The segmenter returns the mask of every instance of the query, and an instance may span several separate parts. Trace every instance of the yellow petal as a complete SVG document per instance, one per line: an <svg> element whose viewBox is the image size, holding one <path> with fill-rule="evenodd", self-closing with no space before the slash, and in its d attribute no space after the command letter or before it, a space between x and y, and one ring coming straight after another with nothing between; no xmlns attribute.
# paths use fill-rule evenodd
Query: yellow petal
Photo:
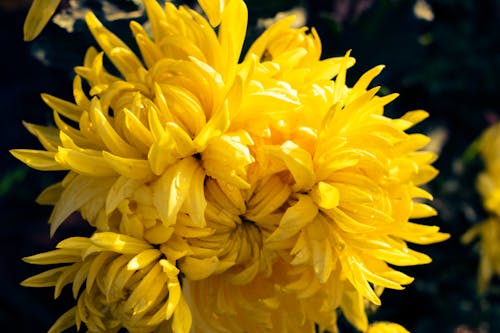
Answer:
<svg viewBox="0 0 500 333"><path fill-rule="evenodd" d="M125 117L125 125L127 129L131 136L132 136L145 147L150 147L153 143L153 137L151 133L147 127L138 119L136 115L135 115L127 109L123 110Z"/></svg>
<svg viewBox="0 0 500 333"><path fill-rule="evenodd" d="M182 290L177 278L173 279L170 277L171 280L168 283L169 297L165 313L165 318L166 320L170 319L172 315L173 315L177 307L182 296Z"/></svg>
<svg viewBox="0 0 500 333"><path fill-rule="evenodd" d="M179 125L173 122L167 122L165 125L165 131L169 133L171 139L175 144L175 149L178 154L181 158L189 156L195 153L195 147L191 138L187 132L182 129Z"/></svg>
<svg viewBox="0 0 500 333"><path fill-rule="evenodd" d="M261 218L265 218L283 205L290 196L292 192L291 188L286 184L284 184L278 176L271 176L269 180L265 182L263 186L259 186L255 191L254 194L247 204L247 211L245 215L252 221L256 221Z"/></svg>
<svg viewBox="0 0 500 333"><path fill-rule="evenodd" d="M141 239L135 238L127 235L110 232L97 232L90 238L93 244L105 250L125 254L131 254L135 255L143 251L150 249L152 246L148 243Z"/></svg>
<svg viewBox="0 0 500 333"><path fill-rule="evenodd" d="M51 152L38 150L24 149L14 149L9 152L15 157L32 168L43 171L50 171L67 170L68 167L60 164L55 160L56 152Z"/></svg>
<svg viewBox="0 0 500 333"><path fill-rule="evenodd" d="M120 271L126 271L126 266L129 261L129 256L120 256L116 258L108 265L105 276L103 278L104 287L106 299L108 302L115 297L116 290L111 291L115 287L115 279Z"/></svg>
<svg viewBox="0 0 500 333"><path fill-rule="evenodd" d="M48 287L55 286L56 282L59 277L64 271L67 268L64 266L62 267L54 268L41 273L31 277L21 282L21 285L27 287Z"/></svg>
<svg viewBox="0 0 500 333"><path fill-rule="evenodd" d="M106 214L110 214L114 210L115 210L124 199L132 197L134 193L143 183L137 180L132 179L121 176L115 181L109 191L106 200L106 205L105 203L106 210Z"/></svg>
<svg viewBox="0 0 500 333"><path fill-rule="evenodd" d="M161 252L159 250L155 249L148 249L138 254L131 259L127 265L127 269L130 270L136 270L141 269L145 267L154 261L161 256Z"/></svg>
<svg viewBox="0 0 500 333"><path fill-rule="evenodd" d="M197 135L194 141L198 151L203 151L206 147L208 143L212 138L220 136L228 129L230 122L230 117L229 110L226 106L219 109Z"/></svg>
<svg viewBox="0 0 500 333"><path fill-rule="evenodd" d="M412 126L419 123L425 119L429 116L428 112L427 112L423 110L417 110L413 111L410 111L404 114L401 118L402 119L406 120L412 123Z"/></svg>
<svg viewBox="0 0 500 333"><path fill-rule="evenodd" d="M354 233L362 233L372 231L376 229L375 227L367 224L362 223L349 215L339 208L336 207L331 209L325 209L323 210L334 222L339 228L347 232Z"/></svg>
<svg viewBox="0 0 500 333"><path fill-rule="evenodd" d="M66 266L66 270L60 275L55 285L54 293L54 297L55 299L59 297L61 293L63 288L68 284L73 282L76 275L80 268L82 264L80 263L75 263L75 264L68 266Z"/></svg>
<svg viewBox="0 0 500 333"><path fill-rule="evenodd" d="M100 46L116 67L128 81L130 81L136 78L136 72L141 68L143 68L142 63L128 47L128 46L115 35L105 28L93 13L92 11L88 11L85 18L89 29Z"/></svg>
<svg viewBox="0 0 500 333"><path fill-rule="evenodd" d="M84 204L108 190L114 180L113 178L88 177L80 175L78 175L64 190L59 201L54 208L53 212L49 220L51 225L50 230L51 236L53 236L56 230L65 220L72 213L81 208Z"/></svg>
<svg viewBox="0 0 500 333"><path fill-rule="evenodd" d="M51 108L55 111L59 113L67 118L76 122L79 122L82 113L82 109L79 106L72 103L50 95L48 94L42 94L41 96L44 102Z"/></svg>
<svg viewBox="0 0 500 333"><path fill-rule="evenodd" d="M270 147L268 151L273 155L279 158L284 162L294 178L295 182L294 189L295 191L311 189L315 181L314 169L311 155L308 152L291 141L287 141L279 147Z"/></svg>
<svg viewBox="0 0 500 333"><path fill-rule="evenodd" d="M230 0L199 0L198 2L200 6L209 19L210 24L214 27L218 26L220 23L222 14L224 11L225 7Z"/></svg>
<svg viewBox="0 0 500 333"><path fill-rule="evenodd" d="M335 79L334 84L334 89L333 104L340 102L345 92L345 88L346 72L348 65L348 64L350 57L349 57L351 50L349 50L345 55L341 64L338 75Z"/></svg>
<svg viewBox="0 0 500 333"><path fill-rule="evenodd" d="M366 332L367 333L411 333L407 330L402 326L398 324L389 322L375 322L377 323L370 324L370 326Z"/></svg>
<svg viewBox="0 0 500 333"><path fill-rule="evenodd" d="M227 7L225 8L221 8L219 12L223 12L222 15L221 25L219 29L219 39L221 47L221 53L226 57L225 62L225 70L219 70L227 84L231 84L235 74L241 51L246 34L247 23L248 19L248 12L245 3L241 0L218 0L209 2L214 3L219 2L219 4L226 1ZM212 13L217 14L216 9ZM213 22L217 22L216 18Z"/></svg>
<svg viewBox="0 0 500 333"><path fill-rule="evenodd" d="M245 144L240 143L238 137L233 137L226 135L212 139L206 148L202 153L202 160L203 166L207 174L215 179L224 181L239 188L249 188L250 186L246 180L247 168L254 160L248 148Z"/></svg>
<svg viewBox="0 0 500 333"><path fill-rule="evenodd" d="M309 196L300 195L296 204L287 209L280 222L278 227L265 241L267 244L280 242L295 235L310 222L313 221L318 212L318 208L317 207Z"/></svg>
<svg viewBox="0 0 500 333"><path fill-rule="evenodd" d="M205 171L201 168L197 168L193 174L190 185L190 192L188 196L184 202L184 206L183 210L190 215L190 221L194 226L199 227L206 227L205 212L207 204L204 192L205 176Z"/></svg>
<svg viewBox="0 0 500 333"><path fill-rule="evenodd" d="M320 208L330 209L336 207L339 203L339 192L337 188L327 183L323 182L318 182L313 188L311 192L311 196L313 200L317 203Z"/></svg>
<svg viewBox="0 0 500 333"><path fill-rule="evenodd" d="M318 277L320 283L326 283L334 267L334 261L332 249L331 245L327 238L319 240L311 240L311 244L313 256L313 267L315 272Z"/></svg>
<svg viewBox="0 0 500 333"><path fill-rule="evenodd" d="M75 277L73 282L72 289L73 299L77 299L79 291L85 282L87 278L91 263L92 262L85 262L81 267L77 273Z"/></svg>
<svg viewBox="0 0 500 333"><path fill-rule="evenodd" d="M75 323L76 305L59 317L50 328L47 333L57 333L62 332L75 325Z"/></svg>
<svg viewBox="0 0 500 333"><path fill-rule="evenodd" d="M200 259L192 257L187 257L183 259L180 263L180 267L181 271L185 274L188 279L193 280L199 280L204 279L213 274L216 270L219 262L218 258L214 256L209 258Z"/></svg>
<svg viewBox="0 0 500 333"><path fill-rule="evenodd" d="M154 142L150 149L148 153L148 159L150 168L155 175L160 175L164 174L166 169L176 162L179 158L179 157L175 148L175 142L172 140L169 132L163 132L162 136L159 140Z"/></svg>
<svg viewBox="0 0 500 333"><path fill-rule="evenodd" d="M144 232L144 239L153 244L162 244L168 241L172 235L175 229L172 227L166 227L162 224L158 224L148 229Z"/></svg>
<svg viewBox="0 0 500 333"><path fill-rule="evenodd" d="M92 122L95 126L100 137L105 144L111 152L119 156L136 158L142 156L135 148L130 145L118 134L105 116L101 110L101 105L98 99L94 98L91 103L90 110L90 115Z"/></svg>
<svg viewBox="0 0 500 333"><path fill-rule="evenodd" d="M159 179L153 184L154 198L154 204L158 211L165 226L167 227L175 223L177 215L184 201L188 198L191 187L191 181L194 174L199 166L197 162L194 158L190 157L191 158L186 158L169 167Z"/></svg>
<svg viewBox="0 0 500 333"><path fill-rule="evenodd" d="M65 239L58 243L56 247L59 249L63 249L84 250L86 249L92 244L88 237L71 237Z"/></svg>
<svg viewBox="0 0 500 333"><path fill-rule="evenodd" d="M341 255L340 258L343 268L350 273L347 274L347 278L352 285L360 295L366 298L371 302L376 305L380 305L381 301L374 291L363 271L361 268L363 264L352 254Z"/></svg>
<svg viewBox="0 0 500 333"><path fill-rule="evenodd" d="M34 0L31 6L25 21L24 26L24 41L30 41L37 37L50 19L59 5L60 0Z"/></svg>
<svg viewBox="0 0 500 333"><path fill-rule="evenodd" d="M428 217L435 216L437 215L437 211L435 209L428 205L421 203L416 203L414 202L412 206L411 217L414 218L424 218Z"/></svg>
<svg viewBox="0 0 500 333"><path fill-rule="evenodd" d="M56 161L67 168L69 168L82 175L93 177L99 177L116 176L117 172L112 168L109 165L102 156L98 156L81 151L59 147L57 154L55 156Z"/></svg>
<svg viewBox="0 0 500 333"><path fill-rule="evenodd" d="M58 249L51 251L42 253L23 258L23 262L24 261L28 263L33 264L43 265L52 264L73 263L81 261L81 251L76 249Z"/></svg>
<svg viewBox="0 0 500 333"><path fill-rule="evenodd" d="M342 294L341 308L343 313L346 317L348 321L354 325L357 329L364 332L368 326L368 321L362 297L358 292L349 290L345 290Z"/></svg>
<svg viewBox="0 0 500 333"><path fill-rule="evenodd" d="M183 295L178 302L177 308L174 313L172 323L172 329L173 333L189 333L191 328L192 322L192 317L189 306L185 299Z"/></svg>
<svg viewBox="0 0 500 333"><path fill-rule="evenodd" d="M131 179L142 180L146 180L150 179L153 175L148 160L142 159L126 158L115 155L109 153L104 151L103 153L103 157L110 167L114 169L118 173L126 177Z"/></svg>
<svg viewBox="0 0 500 333"><path fill-rule="evenodd" d="M156 0L145 0L144 2L148 18L151 25L152 34L154 39L159 42L164 36L164 30L163 28L167 25L166 20L165 10L161 6Z"/></svg>
<svg viewBox="0 0 500 333"><path fill-rule="evenodd" d="M164 286L165 278L160 274L162 273L160 264L156 263L134 288L128 298L124 303L124 311L132 313L134 315L142 313L151 307L161 293Z"/></svg>
<svg viewBox="0 0 500 333"><path fill-rule="evenodd" d="M105 251L98 254L92 261L88 274L86 282L86 289L91 290L93 285L95 281L99 275L104 274L104 270L108 265L108 261L112 259L116 254L112 252ZM103 270L101 274L101 270Z"/></svg>
<svg viewBox="0 0 500 333"><path fill-rule="evenodd" d="M162 52L158 45L152 41L139 23L132 21L131 24L131 29L133 32L136 39L137 45L139 46L140 52L148 68L152 68L155 64L163 58Z"/></svg>
<svg viewBox="0 0 500 333"><path fill-rule="evenodd" d="M358 95L365 92L367 89L369 85L374 78L381 73L385 66L383 65L379 65L372 68L363 74L358 80L352 89L354 94Z"/></svg>
<svg viewBox="0 0 500 333"><path fill-rule="evenodd" d="M36 202L41 205L55 205L59 200L61 196L63 189L64 189L61 183L60 182L49 186L40 193L36 199Z"/></svg>
<svg viewBox="0 0 500 333"><path fill-rule="evenodd" d="M31 134L35 135L38 139L44 148L48 151L53 151L51 152L57 151L57 147L62 144L59 136L59 132L57 128L50 126L41 126L29 123L23 121L23 124Z"/></svg>

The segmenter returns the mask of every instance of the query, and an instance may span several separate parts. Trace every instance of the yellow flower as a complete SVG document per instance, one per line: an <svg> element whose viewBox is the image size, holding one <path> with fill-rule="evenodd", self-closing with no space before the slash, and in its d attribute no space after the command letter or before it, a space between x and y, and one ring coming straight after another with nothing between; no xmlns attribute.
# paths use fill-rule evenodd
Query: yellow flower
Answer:
<svg viewBox="0 0 500 333"><path fill-rule="evenodd" d="M469 229L462 237L462 241L465 243L471 243L475 238L479 237L480 241L480 260L478 272L478 291L482 293L486 292L492 277L496 275L500 275L500 248L497 243L500 238L500 134L500 123L488 128L482 135L479 140L479 152L485 165L485 170L478 175L476 184L478 190L482 197L484 207L491 215L488 219Z"/></svg>
<svg viewBox="0 0 500 333"><path fill-rule="evenodd" d="M378 322L371 324L366 333L408 333L410 332L400 325L395 323L385 322Z"/></svg>
<svg viewBox="0 0 500 333"><path fill-rule="evenodd" d="M34 0L30 8L23 27L24 33L24 41L30 41L36 38L40 33L53 15L57 8L61 0Z"/></svg>
<svg viewBox="0 0 500 333"><path fill-rule="evenodd" d="M72 284L73 297L77 300L77 305L61 316L48 332L60 332L75 325L79 328L83 322L90 332L116 332L123 327L130 332L160 332L171 327L174 332L188 332L191 325L191 314L182 292L178 275L179 271L171 261L159 250L142 240L125 235L108 232L94 233L91 238L73 237L60 242L55 250L24 258L26 262L43 265L65 263L69 265L54 268L29 278L22 282L23 286L36 287L55 286L54 295L57 299L65 285Z"/></svg>
<svg viewBox="0 0 500 333"><path fill-rule="evenodd" d="M482 135L479 142L479 151L485 166L485 170L479 174L477 181L477 188L483 199L483 203L486 210L500 217L500 123L492 126L485 131Z"/></svg>
<svg viewBox="0 0 500 333"><path fill-rule="evenodd" d="M195 332L257 332L261 331L314 332L316 325L334 332L339 308L357 329L367 331L366 300L378 305L382 288L401 289L414 279L390 267L428 263L431 258L408 248L407 243L428 244L448 238L436 226L419 225L409 220L437 214L425 201L433 197L420 187L438 174L431 164L437 156L423 149L430 139L420 133L409 134L405 131L428 116L425 111L412 111L397 120L384 116L384 107L397 96L377 96L378 88L367 89L372 80L382 69L381 65L365 73L352 88L346 85L346 70L355 63L349 52L344 57L321 59L321 42L315 30L290 27L294 18L286 18L267 29L239 63L246 28L247 10L243 0L200 0L208 20L187 7L176 7L168 1L163 9L155 0L144 0L153 36L135 21L130 24L141 55L137 55L89 13L86 22L103 52L90 47L73 83L74 103L44 94L42 98L52 108L57 129L25 123L28 130L38 138L45 150L13 149L14 157L39 170L69 170L65 178L39 195L39 203L55 205L50 221L52 235L71 213L78 211L97 231L90 239L72 238L59 244L60 249L26 259L34 263L71 263L23 282L31 286L56 286L56 294L64 284L73 283L76 296L84 280L87 287L78 295L78 305L56 322L54 331L82 322L92 331L118 330L122 326L133 332L166 331L189 332L193 310ZM125 282L115 277L118 271L138 277ZM111 61L116 71L104 68L104 55ZM146 278L156 281L150 291L145 289ZM85 91L82 77L90 90Z"/></svg>

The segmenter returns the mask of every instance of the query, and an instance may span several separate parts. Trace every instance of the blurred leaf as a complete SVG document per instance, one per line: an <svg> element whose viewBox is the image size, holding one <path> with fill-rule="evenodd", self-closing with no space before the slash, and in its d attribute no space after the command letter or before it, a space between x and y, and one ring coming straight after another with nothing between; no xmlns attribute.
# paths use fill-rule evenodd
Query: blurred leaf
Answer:
<svg viewBox="0 0 500 333"><path fill-rule="evenodd" d="M14 186L22 182L25 178L27 174L28 170L25 166L20 166L12 170L6 172L0 180L0 197L3 197L10 193L14 188Z"/></svg>

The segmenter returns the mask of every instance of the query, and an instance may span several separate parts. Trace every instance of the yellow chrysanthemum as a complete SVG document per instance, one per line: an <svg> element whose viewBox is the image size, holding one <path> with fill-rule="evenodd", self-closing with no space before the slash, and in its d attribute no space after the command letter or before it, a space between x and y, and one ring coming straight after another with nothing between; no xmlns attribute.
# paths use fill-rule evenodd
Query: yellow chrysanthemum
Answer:
<svg viewBox="0 0 500 333"><path fill-rule="evenodd" d="M395 323L385 322L377 322L375 323L370 325L370 326L366 332L367 333L408 333L410 332L400 325Z"/></svg>
<svg viewBox="0 0 500 333"><path fill-rule="evenodd" d="M321 60L321 43L315 29L291 28L293 18L285 18L267 29L239 62L246 27L247 9L242 0L200 0L208 20L189 8L166 3L163 9L155 0L144 0L153 36L136 23L130 25L140 52L140 57L108 30L89 12L86 23L103 51L89 49L73 83L74 103L44 94L42 99L53 109L56 128L25 124L29 131L38 137L45 150L12 150L13 154L25 163L40 170L69 170L63 181L46 189L37 201L55 206L50 220L52 233L76 210L97 230L94 236L79 243L70 238L72 257L68 259L64 248L27 259L35 263L68 263L37 284L39 276L26 280L25 285L54 285L58 291L64 284L73 283L77 292L83 280L97 281L80 293L78 305L55 324L54 332L81 321L91 330L104 331L126 327L132 332L156 331L172 325L174 332L188 332L191 325L189 308L193 309L194 329L200 332L257 332L261 331L314 332L315 324L335 332L337 309L359 330L367 331L366 300L379 305L379 291L384 288L401 289L413 279L389 266L426 264L431 258L408 248L407 242L427 244L447 239L438 227L415 224L410 219L433 216L436 212L421 200L433 197L420 187L438 174L431 164L437 156L421 150L430 140L422 134L409 134L405 131L428 116L425 111L413 111L396 120L383 116L384 106L397 96L377 96L378 88L366 89L383 67L378 66L364 74L352 88L345 85L346 71L355 61L349 56ZM134 278L130 284L113 280L114 270L161 282L149 291ZM109 291L118 282L117 291L126 287L132 293L115 298ZM119 73L103 68L104 54ZM77 308L86 306L93 315L82 317ZM85 93L82 77L91 89ZM184 290L179 293L180 275ZM160 309L166 305L168 316Z"/></svg>
<svg viewBox="0 0 500 333"><path fill-rule="evenodd" d="M462 237L462 242L467 243L472 242L475 238L479 237L480 241L480 260L478 272L478 289L480 293L484 293L488 288L491 278L495 275L500 275L500 248L498 244L500 237L500 134L500 124L495 124L487 129L482 135L479 141L479 152L484 163L485 169L477 176L477 188L482 197L484 207L491 215L488 219L469 229Z"/></svg>
<svg viewBox="0 0 500 333"><path fill-rule="evenodd" d="M483 199L484 206L487 211L500 217L500 123L492 126L485 131L481 137L479 143L479 151L485 167L485 170L479 174L477 181L477 188Z"/></svg>
<svg viewBox="0 0 500 333"><path fill-rule="evenodd" d="M61 316L48 332L60 332L74 325L79 329L82 323L86 325L89 332L116 332L123 327L132 333L161 332L171 329L175 332L187 332L191 324L191 315L182 293L178 275L179 271L171 261L160 251L143 240L120 234L108 232L94 233L91 238L77 237L69 238L59 243L56 250L24 258L26 262L43 265L65 263L69 265L54 268L29 278L22 282L23 286L38 287L54 286L56 299L65 285L72 283L73 296L77 301L77 305Z"/></svg>

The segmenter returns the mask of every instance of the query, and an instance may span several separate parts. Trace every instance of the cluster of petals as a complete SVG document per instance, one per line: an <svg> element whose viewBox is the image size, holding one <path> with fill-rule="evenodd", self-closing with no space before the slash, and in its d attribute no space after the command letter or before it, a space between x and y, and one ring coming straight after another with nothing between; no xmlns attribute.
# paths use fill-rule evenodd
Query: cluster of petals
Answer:
<svg viewBox="0 0 500 333"><path fill-rule="evenodd" d="M496 123L485 130L478 142L479 153L484 164L484 170L478 175L476 183L477 189L483 200L483 205L489 216L486 220L470 228L462 237L462 241L466 243L470 243L476 238L480 237L480 259L478 273L478 292L485 293L493 276L500 276L500 245L497 243L500 238L500 134L500 123Z"/></svg>
<svg viewBox="0 0 500 333"><path fill-rule="evenodd" d="M366 301L379 305L382 288L402 289L414 279L391 267L430 263L430 257L410 249L406 243L429 244L448 238L438 228L409 221L437 214L425 201L433 197L420 187L436 176L435 153L423 150L430 138L407 130L427 117L426 111L412 111L395 120L384 115L384 107L398 95L378 96L379 87L367 88L384 67L378 66L365 73L351 88L346 83L346 72L355 62L348 52L344 57L321 59L321 42L314 29L292 28L293 16L274 23L253 43L243 58L241 52L246 32L247 8L242 0L198 1L207 18L190 8L166 2L163 8L154 0L144 0L150 31L134 21L130 25L140 56L106 28L90 12L85 19L102 52L90 47L82 66L77 67L73 86L74 102L47 95L41 97L53 111L56 128L25 123L27 129L39 139L44 150L16 149L11 153L26 164L38 170L67 170L64 180L47 188L38 198L38 203L55 205L50 220L52 234L76 210L96 231L91 237L73 237L61 242L56 250L25 258L33 264L66 264L23 281L25 286L54 286L56 297L64 286L71 283L77 305L62 316L50 330L57 333L71 326L84 324L90 332L116 332L123 327L132 332L294 332L315 332L317 325L335 332L338 308L357 329L367 331ZM105 67L104 58L111 62L113 69Z"/></svg>

